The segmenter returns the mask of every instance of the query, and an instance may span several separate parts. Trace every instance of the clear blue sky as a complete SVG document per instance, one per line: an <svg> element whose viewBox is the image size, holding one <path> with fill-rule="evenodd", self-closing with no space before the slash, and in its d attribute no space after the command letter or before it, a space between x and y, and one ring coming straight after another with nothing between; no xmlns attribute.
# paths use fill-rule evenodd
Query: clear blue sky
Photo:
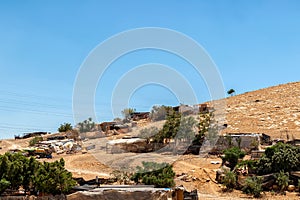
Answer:
<svg viewBox="0 0 300 200"><path fill-rule="evenodd" d="M82 63L92 49L106 39L117 33L135 28L148 27L160 27L172 29L183 33L191 37L204 47L217 65L223 79L226 89L234 88L239 93L250 91L287 82L299 81L300 67L300 1L281 0L219 1L209 0L205 1L193 0L187 1L163 0L140 1L56 0L36 1L30 0L1 0L0 6L0 138L7 138L19 133L34 131L49 131L54 132L61 123L66 122L74 123L72 116L72 99L73 87L77 73ZM186 63L176 56L153 50L148 50L124 56L110 67L112 78L106 77L98 84L105 84L106 91L97 91L96 101L97 121L111 120L110 110L110 102L103 97L109 93L122 73L144 63L154 62L167 64L183 74L199 92L198 97L199 101L205 101L209 100L203 81L193 74L193 70L182 70ZM130 100L130 106L142 111L148 110L155 104L175 105L179 103L173 94L166 89L155 85L150 85L136 91Z"/></svg>

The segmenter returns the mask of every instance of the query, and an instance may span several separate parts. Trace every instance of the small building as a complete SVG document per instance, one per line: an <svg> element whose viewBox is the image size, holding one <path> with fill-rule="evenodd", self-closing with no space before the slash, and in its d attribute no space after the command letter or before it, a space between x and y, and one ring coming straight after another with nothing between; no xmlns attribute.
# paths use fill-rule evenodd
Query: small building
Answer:
<svg viewBox="0 0 300 200"><path fill-rule="evenodd" d="M149 119L150 113L151 112L134 112L130 114L130 116L131 120L136 121L138 121L142 119Z"/></svg>
<svg viewBox="0 0 300 200"><path fill-rule="evenodd" d="M23 133L23 136L15 135L15 139L26 139L27 138L40 136L48 134L48 132L34 132L30 133Z"/></svg>
<svg viewBox="0 0 300 200"><path fill-rule="evenodd" d="M280 138L275 138L277 139L274 139L270 142L272 142L272 145L274 145L278 143L285 143L286 141L285 140Z"/></svg>
<svg viewBox="0 0 300 200"><path fill-rule="evenodd" d="M261 134L251 133L242 133L240 134L230 134L224 135L219 137L216 143L212 149L211 152L214 153L220 153L224 151L224 150L235 146L240 148L247 152L251 152L251 150L258 150L259 144L260 146L260 141L262 136Z"/></svg>
<svg viewBox="0 0 300 200"><path fill-rule="evenodd" d="M172 107L173 111L179 113L183 114L184 115L198 114L199 112L199 108L196 104L196 106L183 105L179 105L179 106Z"/></svg>
<svg viewBox="0 0 300 200"><path fill-rule="evenodd" d="M47 137L47 141L54 140L63 140L67 138L66 135L55 135Z"/></svg>
<svg viewBox="0 0 300 200"><path fill-rule="evenodd" d="M99 124L96 126L98 130L100 130L106 133L108 133L108 131L112 129L110 128L118 123L115 122L101 122L103 123Z"/></svg>

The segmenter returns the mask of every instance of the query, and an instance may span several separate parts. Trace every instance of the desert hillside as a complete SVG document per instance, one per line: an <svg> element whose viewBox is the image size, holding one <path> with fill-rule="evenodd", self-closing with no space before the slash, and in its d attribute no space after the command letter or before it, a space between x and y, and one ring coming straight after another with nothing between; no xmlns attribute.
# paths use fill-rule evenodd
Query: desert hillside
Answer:
<svg viewBox="0 0 300 200"><path fill-rule="evenodd" d="M231 97L225 99L226 103L226 120L228 127L222 131L225 133L266 133L275 138L279 138L286 139L287 132L290 137L300 138L300 82L295 82L276 86L242 94Z"/></svg>
<svg viewBox="0 0 300 200"><path fill-rule="evenodd" d="M95 148L90 150L84 154L80 152L68 154L53 154L53 159L39 159L42 161L50 162L64 158L65 162L65 167L72 173L74 177L81 177L87 180L93 179L97 176L101 178L105 178L112 177L113 170L128 169L132 169L141 164L142 161L167 162L173 163L174 170L176 174L175 182L177 186L181 185L188 190L192 190L197 189L201 199L242 199L248 197L239 191L235 191L231 193L222 193L222 184L218 184L215 180L217 170L221 165L222 159L216 156L205 157L190 155L186 155L160 154L155 152L139 154L130 152L118 153L107 153L107 141L121 138L126 135L133 136L138 135L140 129L155 126L159 128L163 127L164 121L152 122L141 123L130 132L125 134L113 135L109 137L90 139L85 140L84 146L95 146ZM223 113L216 109L216 118L219 123L227 123L227 127L221 131L224 133L264 133L268 134L274 138L279 138L286 139L287 132L290 137L300 138L300 82L295 82L263 89L238 95L217 101L213 102L216 108L221 105L226 105ZM24 148L28 146L29 142L32 138L16 140L12 139L8 140L2 140L0 143L0 154L3 154L11 149ZM268 193L264 199L282 199L282 196L272 196ZM299 199L294 193L287 193L288 199Z"/></svg>

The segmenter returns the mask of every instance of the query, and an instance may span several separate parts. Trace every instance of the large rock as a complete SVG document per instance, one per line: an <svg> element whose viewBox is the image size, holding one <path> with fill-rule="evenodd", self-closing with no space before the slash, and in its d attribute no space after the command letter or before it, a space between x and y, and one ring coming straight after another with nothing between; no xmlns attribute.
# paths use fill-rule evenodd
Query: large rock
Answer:
<svg viewBox="0 0 300 200"><path fill-rule="evenodd" d="M291 192L295 191L296 188L295 185L289 185L288 187L288 191Z"/></svg>

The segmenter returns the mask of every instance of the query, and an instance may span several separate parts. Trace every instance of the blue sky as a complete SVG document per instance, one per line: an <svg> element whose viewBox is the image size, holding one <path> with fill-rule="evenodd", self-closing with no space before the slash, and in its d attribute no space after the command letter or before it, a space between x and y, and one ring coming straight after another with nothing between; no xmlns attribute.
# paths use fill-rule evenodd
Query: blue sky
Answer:
<svg viewBox="0 0 300 200"><path fill-rule="evenodd" d="M226 89L234 88L237 93L241 93L288 82L299 81L300 63L300 1L261 0L245 1L216 1L212 0L202 1L197 0L183 1L161 1L157 0L147 1L132 1L50 0L46 1L20 0L1 0L0 6L0 138L7 138L20 133L34 131L49 131L54 132L61 123L66 122L74 123L72 115L72 98L74 82L81 65L90 52L100 43L112 36L126 30L145 27L159 27L172 29L187 35L202 45L217 65L221 75ZM195 73L189 64L172 54L153 50L144 50L124 56L113 63L106 75L99 83L95 98L96 102L97 121L111 120L110 107L110 94L118 79L127 71L145 63L163 63L173 68L189 80L191 85L197 90L197 96L200 102L210 100L207 90L201 77ZM155 85L148 85L136 91L129 102L129 106L142 111L148 110L155 104L175 105L179 103L175 96L166 88Z"/></svg>

